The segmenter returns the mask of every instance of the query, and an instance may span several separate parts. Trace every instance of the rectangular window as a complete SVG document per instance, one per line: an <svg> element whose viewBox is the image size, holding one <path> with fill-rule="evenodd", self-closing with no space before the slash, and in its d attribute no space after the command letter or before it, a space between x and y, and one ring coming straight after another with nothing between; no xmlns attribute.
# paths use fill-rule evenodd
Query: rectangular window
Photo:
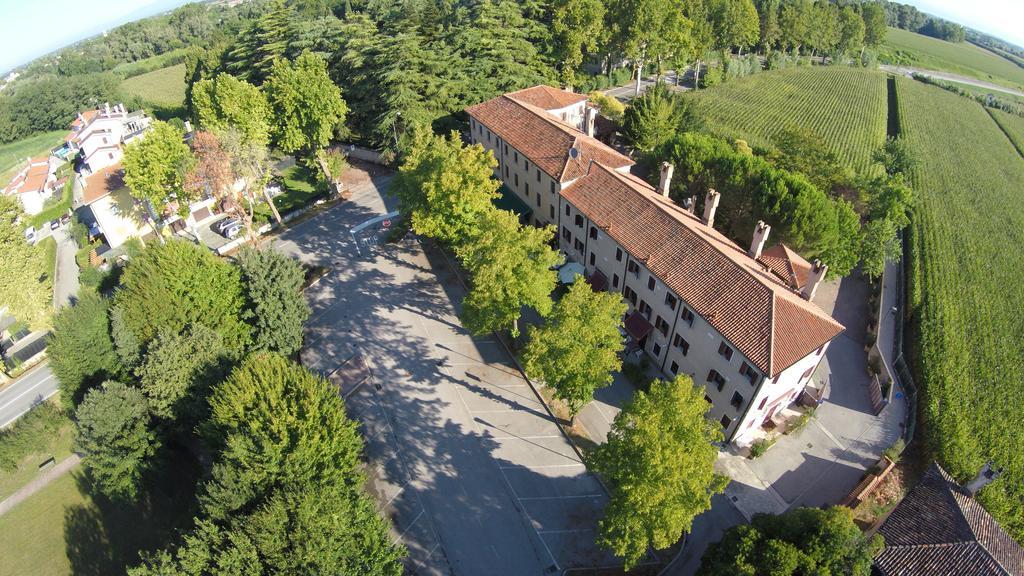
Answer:
<svg viewBox="0 0 1024 576"><path fill-rule="evenodd" d="M595 255L596 254L592 252L590 255L589 260L590 265L595 265L595 259L596 261Z"/></svg>
<svg viewBox="0 0 1024 576"><path fill-rule="evenodd" d="M648 290L654 291L653 290L655 289L656 281L654 276L650 275L647 286L648 286Z"/></svg>
<svg viewBox="0 0 1024 576"><path fill-rule="evenodd" d="M514 177L514 185L517 189L519 186L519 181L518 174L515 174Z"/></svg>
<svg viewBox="0 0 1024 576"><path fill-rule="evenodd" d="M584 252L584 245L579 239L575 239L574 244L576 250L581 253Z"/></svg>
<svg viewBox="0 0 1024 576"><path fill-rule="evenodd" d="M667 336L667 334L669 327L668 323L658 314L655 324L655 328L661 332L663 336Z"/></svg>
<svg viewBox="0 0 1024 576"><path fill-rule="evenodd" d="M671 293L666 293L665 304L669 306L671 310L675 310L677 303L677 298Z"/></svg>
<svg viewBox="0 0 1024 576"><path fill-rule="evenodd" d="M621 262L623 256L623 252L620 248L616 248L616 261L620 261Z"/></svg>
<svg viewBox="0 0 1024 576"><path fill-rule="evenodd" d="M577 214L575 217L574 221L576 226L582 228L584 224L584 220L582 216L583 215Z"/></svg>
<svg viewBox="0 0 1024 576"><path fill-rule="evenodd" d="M661 347L659 344L655 343L652 350L654 356L656 357L660 356L661 351Z"/></svg>
<svg viewBox="0 0 1024 576"><path fill-rule="evenodd" d="M759 404L758 409L759 411L764 409L765 405L767 401L767 396L762 399L762 400Z"/></svg>
<svg viewBox="0 0 1024 576"><path fill-rule="evenodd" d="M598 231L597 228L592 226L590 229L590 238L593 239L597 239L598 235Z"/></svg>
<svg viewBox="0 0 1024 576"><path fill-rule="evenodd" d="M644 315L647 320L650 320L651 310L650 306L644 301L640 300L639 310L642 315Z"/></svg>
<svg viewBox="0 0 1024 576"><path fill-rule="evenodd" d="M679 367L677 362L673 361L670 366L670 370L673 375L677 375Z"/></svg>
<svg viewBox="0 0 1024 576"><path fill-rule="evenodd" d="M627 271L632 274L636 277L638 277L640 268L638 264L634 260L629 260L627 264Z"/></svg>
<svg viewBox="0 0 1024 576"><path fill-rule="evenodd" d="M637 295L633 289L627 286L624 291L624 296L635 306L637 302Z"/></svg>
<svg viewBox="0 0 1024 576"><path fill-rule="evenodd" d="M529 162L525 156L524 157L524 166L525 172L524 172L528 177L529 169Z"/></svg>
<svg viewBox="0 0 1024 576"><path fill-rule="evenodd" d="M722 390L724 386L726 381L724 377L719 373L713 369L709 371L707 378L707 382L715 384L718 391Z"/></svg>
<svg viewBox="0 0 1024 576"><path fill-rule="evenodd" d="M508 147L507 143L504 143L504 152L507 156L508 152Z"/></svg>
<svg viewBox="0 0 1024 576"><path fill-rule="evenodd" d="M563 240L570 241L571 237L571 233L570 233L569 229L563 226L562 231Z"/></svg>
<svg viewBox="0 0 1024 576"><path fill-rule="evenodd" d="M673 345L681 350L683 356L688 355L689 343L678 334L675 334L673 341Z"/></svg>
<svg viewBox="0 0 1024 576"><path fill-rule="evenodd" d="M684 307L681 312L681 317L684 322L686 322L688 326L692 328L694 320L694 314L688 308Z"/></svg>
<svg viewBox="0 0 1024 576"><path fill-rule="evenodd" d="M727 415L723 415L720 421L721 424L723 428L727 428L731 425L732 421L732 419Z"/></svg>
<svg viewBox="0 0 1024 576"><path fill-rule="evenodd" d="M526 183L525 184L525 194L528 198L529 197L530 191L530 187L528 182ZM517 179L518 181L518 177L517 175Z"/></svg>
<svg viewBox="0 0 1024 576"><path fill-rule="evenodd" d="M541 207L541 198L539 194L535 197L535 201L537 208Z"/></svg>
<svg viewBox="0 0 1024 576"><path fill-rule="evenodd" d="M739 392L734 392L732 397L730 403L734 408L739 409L742 404L744 400L743 396L738 393Z"/></svg>
<svg viewBox="0 0 1024 576"><path fill-rule="evenodd" d="M549 208L549 215L552 222L555 218L555 212L554 205L550 205Z"/></svg>
<svg viewBox="0 0 1024 576"><path fill-rule="evenodd" d="M556 192L555 182L553 180L550 185L550 190L552 194L555 194Z"/></svg>
<svg viewBox="0 0 1024 576"><path fill-rule="evenodd" d="M613 288L618 288L619 282L619 278L617 274L613 274Z"/></svg>
<svg viewBox="0 0 1024 576"><path fill-rule="evenodd" d="M713 403L711 398L707 395L705 395L704 398L707 403L711 404Z"/></svg>
<svg viewBox="0 0 1024 576"><path fill-rule="evenodd" d="M541 181L541 170L538 168L537 167L536 178L537 182L540 183Z"/></svg>
<svg viewBox="0 0 1024 576"><path fill-rule="evenodd" d="M759 374L750 366L746 362L742 362L739 372L744 377L749 381L751 385L755 384L759 376Z"/></svg>
<svg viewBox="0 0 1024 576"><path fill-rule="evenodd" d="M567 203L565 206L565 215L568 216L570 215L570 207Z"/></svg>
<svg viewBox="0 0 1024 576"><path fill-rule="evenodd" d="M731 360L733 352L732 348L725 344L724 340L720 345L719 350L718 348L718 353L727 360Z"/></svg>
<svg viewBox="0 0 1024 576"><path fill-rule="evenodd" d="M505 178L507 179L509 175L509 172L507 164L504 168Z"/></svg>
<svg viewBox="0 0 1024 576"><path fill-rule="evenodd" d="M518 163L518 152L514 152L514 162L517 163Z"/></svg>

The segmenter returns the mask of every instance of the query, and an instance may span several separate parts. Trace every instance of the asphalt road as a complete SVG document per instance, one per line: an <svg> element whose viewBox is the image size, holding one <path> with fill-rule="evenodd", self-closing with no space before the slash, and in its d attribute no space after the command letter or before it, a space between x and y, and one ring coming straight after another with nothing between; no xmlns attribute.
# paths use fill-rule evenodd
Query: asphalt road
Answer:
<svg viewBox="0 0 1024 576"><path fill-rule="evenodd" d="M77 293L79 286L79 272L75 257L77 246L75 242L71 237L68 226L63 226L53 232L57 245L53 301L54 307L58 309L70 303L73 296Z"/></svg>
<svg viewBox="0 0 1024 576"><path fill-rule="evenodd" d="M880 68L885 71L911 77L915 74L926 76L937 80L941 80L974 86L985 89L1014 95L1020 97L1024 97L1024 92L1003 86L947 72L936 71L923 69L885 65L881 65Z"/></svg>
<svg viewBox="0 0 1024 576"><path fill-rule="evenodd" d="M16 420L30 409L58 392L58 381L46 362L40 366L32 369L0 392L0 428L4 428Z"/></svg>

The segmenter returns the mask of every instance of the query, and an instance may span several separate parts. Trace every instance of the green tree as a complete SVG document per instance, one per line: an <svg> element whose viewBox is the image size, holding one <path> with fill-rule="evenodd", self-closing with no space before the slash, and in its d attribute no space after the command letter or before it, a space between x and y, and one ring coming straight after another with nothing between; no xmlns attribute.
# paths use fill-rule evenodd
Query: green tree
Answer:
<svg viewBox="0 0 1024 576"><path fill-rule="evenodd" d="M194 160L188 145L184 143L182 131L170 124L157 120L153 124L146 137L126 145L122 162L124 170L124 180L134 197L148 203L154 214L158 214L172 202L177 202L177 212L183 216L189 212L188 197L184 186L185 178Z"/></svg>
<svg viewBox="0 0 1024 576"><path fill-rule="evenodd" d="M588 94L589 102L598 107L599 113L603 116L611 120L618 122L622 120L625 110L625 106L615 97L609 96L598 90L595 90Z"/></svg>
<svg viewBox="0 0 1024 576"><path fill-rule="evenodd" d="M684 532L690 529L694 517L711 507L711 496L724 490L729 479L715 474L713 468L718 453L712 442L722 441L721 427L705 417L710 405L705 399L702 388L696 387L688 376L679 376L673 381L654 381L649 392L637 391L632 399L615 418L607 442L593 450L590 465L609 485L610 499L599 525L598 544L624 558L627 570L636 565L651 547L663 549L678 541Z"/></svg>
<svg viewBox="0 0 1024 576"><path fill-rule="evenodd" d="M60 384L61 400L67 409L77 404L86 391L108 380L118 377L122 370L110 336L109 302L92 292L84 292L74 306L63 307L55 317L53 330L47 340L47 355L52 369Z"/></svg>
<svg viewBox="0 0 1024 576"><path fill-rule="evenodd" d="M75 448L85 456L85 461L100 490L112 498L132 499L137 495L142 477L148 465L147 461L155 452L158 443L154 434L148 429L149 415L145 398L139 390L116 382L107 382L100 388L95 388L86 393L75 414L77 430Z"/></svg>
<svg viewBox="0 0 1024 576"><path fill-rule="evenodd" d="M784 128L772 139L778 153L771 156L771 162L782 169L803 174L816 188L827 192L849 181L849 175L836 156L828 147L823 138L811 129L796 126Z"/></svg>
<svg viewBox="0 0 1024 576"><path fill-rule="evenodd" d="M328 144L335 131L342 123L348 110L339 88L333 83L328 74L326 61L320 56L308 52L301 55L291 63L281 60L275 62L265 86L266 93L273 113L274 123L272 127L272 134L277 146L287 152L301 151L308 155Z"/></svg>
<svg viewBox="0 0 1024 576"><path fill-rule="evenodd" d="M755 45L758 41L760 36L760 19L752 0L722 0L721 4L723 8L716 19L718 29L720 46L725 47L736 46L739 50L741 56L744 48Z"/></svg>
<svg viewBox="0 0 1024 576"><path fill-rule="evenodd" d="M577 71L583 66L585 54L597 51L605 31L604 22L606 8L603 0L556 0L552 5L552 31L561 82L570 88L575 84Z"/></svg>
<svg viewBox="0 0 1024 576"><path fill-rule="evenodd" d="M190 324L204 324L219 334L226 349L233 354L239 353L250 343L250 328L240 319L244 303L239 270L215 256L207 249L188 242L176 240L148 248L128 265L122 276L122 287L115 297L112 321L118 353L125 359L137 358L139 349L150 343L161 327L180 334Z"/></svg>
<svg viewBox="0 0 1024 576"><path fill-rule="evenodd" d="M246 141L265 146L269 143L269 130L270 107L265 95L255 86L225 73L220 73L213 79L201 80L193 86L191 104L193 115L200 128L222 134L230 127L237 129Z"/></svg>
<svg viewBox="0 0 1024 576"><path fill-rule="evenodd" d="M270 9L238 35L238 40L226 56L226 68L230 73L260 85L271 73L275 62L284 56L293 33L293 27L295 16L294 9L282 0L275 0Z"/></svg>
<svg viewBox="0 0 1024 576"><path fill-rule="evenodd" d="M550 269L560 261L559 253L549 246L555 230L551 227L540 228L520 225L516 215L508 211L491 208L483 214L471 238L457 247L456 252L471 276L472 287L463 302L462 319L466 327L476 335L508 328L514 336L518 336L518 322L523 306L533 307L542 317L551 313L553 305L550 295L555 286L556 272Z"/></svg>
<svg viewBox="0 0 1024 576"><path fill-rule="evenodd" d="M251 351L271 351L288 356L297 353L302 344L303 326L311 313L303 294L304 272L302 266L295 260L272 250L259 250L247 248L238 255L238 265L241 272L246 298L244 317L252 328L252 338Z"/></svg>
<svg viewBox="0 0 1024 576"><path fill-rule="evenodd" d="M845 6L840 10L838 26L840 32L838 46L839 51L849 53L862 49L864 45L865 31L864 21L852 6Z"/></svg>
<svg viewBox="0 0 1024 576"><path fill-rule="evenodd" d="M573 418L593 397L594 391L610 384L613 379L611 372L621 367L620 353L623 349L622 318L627 308L619 293L595 292L579 277L554 307L553 311L540 328L531 327L528 332L529 339L522 356L527 372L540 379L553 388L555 396L566 403Z"/></svg>
<svg viewBox="0 0 1024 576"><path fill-rule="evenodd" d="M881 2L872 1L861 4L861 14L864 21L864 41L866 46L874 48L880 45L884 42L887 31L887 20L885 10Z"/></svg>
<svg viewBox="0 0 1024 576"><path fill-rule="evenodd" d="M738 574L784 576L808 574L842 574L852 576L869 576L874 556L885 546L880 535L866 536L855 523L850 509L837 506L824 510L813 508L796 508L781 515L755 514L750 524L742 524L729 529L719 542L710 545L703 556L700 572L702 576L732 576Z"/></svg>
<svg viewBox="0 0 1024 576"><path fill-rule="evenodd" d="M855 212L851 203L841 198L831 200L831 207L836 215L834 231L830 233L824 242L818 257L829 266L828 277L833 278L845 276L856 267L861 258L861 249L863 238L860 216Z"/></svg>
<svg viewBox="0 0 1024 576"><path fill-rule="evenodd" d="M0 252L3 256L0 260L0 303L7 306L9 313L34 328L42 328L48 324L52 310L50 303L52 291L51 271L47 270L45 253L40 246L27 244L24 234L24 214L17 196L4 194L0 194Z"/></svg>
<svg viewBox="0 0 1024 576"><path fill-rule="evenodd" d="M764 54L767 55L773 50L780 40L781 34L779 20L780 0L760 0L758 11L760 18L760 45Z"/></svg>
<svg viewBox="0 0 1024 576"><path fill-rule="evenodd" d="M782 44L793 50L794 55L798 55L802 46L808 43L813 22L813 5L810 0L796 0L783 4L780 13L780 35Z"/></svg>
<svg viewBox="0 0 1024 576"><path fill-rule="evenodd" d="M902 247L899 241L898 230L891 220L885 219L868 221L863 228L863 235L861 253L863 273L872 278L879 278L884 271L886 262L898 262L902 255Z"/></svg>
<svg viewBox="0 0 1024 576"><path fill-rule="evenodd" d="M661 146L677 133L696 128L700 124L689 101L663 83L658 83L639 98L633 100L623 114L622 132L626 139L640 152L650 152Z"/></svg>
<svg viewBox="0 0 1024 576"><path fill-rule="evenodd" d="M407 215L415 232L453 246L463 243L473 234L483 214L494 208L492 202L498 195L499 182L493 178L493 169L497 164L492 154L479 145L468 146L462 143L458 133L452 132L448 138L431 134L426 130L417 130L413 138L413 144L392 184L392 189L400 201L403 213Z"/></svg>
<svg viewBox="0 0 1024 576"><path fill-rule="evenodd" d="M909 176L912 170L919 164L913 150L909 144L904 138L894 137L888 137L882 148L876 151L873 156L874 161L882 164L888 176L894 176L898 174Z"/></svg>
<svg viewBox="0 0 1024 576"><path fill-rule="evenodd" d="M141 363L136 370L140 388L146 396L151 413L165 423L189 430L205 416L208 391L211 386L224 378L227 366L226 353L218 333L200 324L188 325L181 333L165 328L159 328L156 336L148 346Z"/></svg>

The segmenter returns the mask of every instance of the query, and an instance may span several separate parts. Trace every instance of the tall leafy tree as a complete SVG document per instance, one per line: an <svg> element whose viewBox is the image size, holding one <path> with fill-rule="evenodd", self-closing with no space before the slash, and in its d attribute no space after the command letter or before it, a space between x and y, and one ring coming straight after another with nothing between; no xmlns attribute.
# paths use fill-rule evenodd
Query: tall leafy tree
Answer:
<svg viewBox="0 0 1024 576"><path fill-rule="evenodd" d="M250 328L240 319L244 303L239 270L215 256L207 249L185 241L174 240L162 245L149 247L128 265L122 277L122 287L115 297L112 321L115 335L120 331L124 337L114 339L119 348L135 346L136 350L125 350L123 357L137 357L139 350L150 342L162 327L179 334L190 324L204 324L219 334L226 349L234 354L242 351L249 344Z"/></svg>
<svg viewBox="0 0 1024 576"><path fill-rule="evenodd" d="M77 433L75 445L77 450L84 454L86 463L100 490L112 498L132 499L137 495L143 475L148 466L147 460L154 454L158 442L149 427L149 414L145 398L139 390L116 382L108 382L101 387L90 390L84 397L75 414Z"/></svg>
<svg viewBox="0 0 1024 576"><path fill-rule="evenodd" d="M301 151L307 155L328 144L336 129L343 122L348 109L341 95L340 89L330 80L325 60L319 56L308 52L301 55L292 63L281 60L275 62L265 86L275 121L271 131L277 146L287 152Z"/></svg>
<svg viewBox="0 0 1024 576"><path fill-rule="evenodd" d="M764 54L768 55L770 51L774 49L780 40L781 33L779 21L780 0L761 0L758 8L758 12L760 16L760 47Z"/></svg>
<svg viewBox="0 0 1024 576"><path fill-rule="evenodd" d="M284 56L293 33L293 28L295 17L294 9L281 0L275 0L268 11L261 16L238 36L238 40L228 53L226 59L226 67L229 72L246 80L259 84L269 76L276 61Z"/></svg>
<svg viewBox="0 0 1024 576"><path fill-rule="evenodd" d="M679 45L683 39L688 39L688 35L679 33L680 27L689 27L689 20L685 17L681 3L676 1L654 0L621 0L611 5L615 8L609 13L615 24L613 41L633 66L636 83L635 95L639 96L640 81L646 66L652 62L659 64L677 52L685 52L686 46Z"/></svg>
<svg viewBox="0 0 1024 576"><path fill-rule="evenodd" d="M884 542L880 535L866 536L855 523L850 509L837 506L824 510L813 508L796 508L781 515L755 514L750 524L742 524L729 529L719 542L710 545L702 558L700 573L710 576L730 576L738 574L768 574L782 576L795 576L805 574L843 574L853 576L868 576L871 572L873 557L883 550Z"/></svg>
<svg viewBox="0 0 1024 576"><path fill-rule="evenodd" d="M200 324L192 324L179 333L167 328L160 328L156 336L148 346L136 373L140 387L147 399L151 413L168 425L189 430L205 416L206 398L210 387L226 376L227 352L224 348L219 334Z"/></svg>
<svg viewBox="0 0 1024 576"><path fill-rule="evenodd" d="M857 13L852 6L845 6L839 10L838 18L839 38L838 47L839 51L848 53L861 50L864 46L865 30L864 22L860 14Z"/></svg>
<svg viewBox="0 0 1024 576"><path fill-rule="evenodd" d="M902 247L899 241L898 230L891 220L885 219L871 220L864 225L860 256L862 260L861 265L862 270L869 278L879 278L884 271L887 262L898 262L902 255Z"/></svg>
<svg viewBox="0 0 1024 576"><path fill-rule="evenodd" d="M688 0L684 5L684 14L691 23L690 42L690 51L689 56L694 63L694 89L700 87L700 77L702 64L705 54L715 46L715 36L709 4L710 0ZM677 69L677 80L679 75Z"/></svg>
<svg viewBox="0 0 1024 576"><path fill-rule="evenodd" d="M811 0L794 0L783 4L780 13L780 32L782 44L794 51L794 54L798 54L803 46L809 42L811 29L813 22L813 5Z"/></svg>
<svg viewBox="0 0 1024 576"><path fill-rule="evenodd" d="M622 366L619 354L623 350L622 320L627 308L618 293L595 292L579 277L555 306L551 314L540 328L530 327L528 342L523 352L523 360L528 373L541 379L554 390L555 396L566 403L573 418L593 397L594 391L610 384L613 379L611 372Z"/></svg>
<svg viewBox="0 0 1024 576"><path fill-rule="evenodd" d="M219 139L220 147L228 159L231 173L235 183L241 183L241 189L231 196L231 203L234 207L234 211L251 229L254 210L260 195L271 210L273 216L280 225L282 219L266 186L271 177L271 163L269 150L266 146L247 139L238 131L230 127Z"/></svg>
<svg viewBox="0 0 1024 576"><path fill-rule="evenodd" d="M866 46L873 48L877 47L884 41L887 30L887 20L885 10L881 2L874 1L870 2L866 2L861 5L861 13L865 28L864 39Z"/></svg>
<svg viewBox="0 0 1024 576"><path fill-rule="evenodd" d="M51 271L47 270L43 249L37 245L31 245L26 242L24 234L24 214L18 199L15 195L0 194L0 252L3 256L0 260L0 303L8 307L8 312L35 329L48 325L52 311L50 300L52 282Z"/></svg>
<svg viewBox="0 0 1024 576"><path fill-rule="evenodd" d="M246 297L245 318L252 327L252 343L249 350L258 351L267 350L289 356L297 352L302 345L303 325L311 313L303 295L304 272L300 264L295 260L272 250L245 249L238 255L238 265L242 275Z"/></svg>
<svg viewBox="0 0 1024 576"><path fill-rule="evenodd" d="M446 138L432 134L425 130L418 130L413 138L413 144L392 185L403 211L409 217L415 233L434 238L449 245L458 245L466 241L476 228L482 215L493 208L492 201L499 196L497 191L500 184L493 176L493 170L496 165L493 155L480 145L466 146L455 131Z"/></svg>
<svg viewBox="0 0 1024 576"><path fill-rule="evenodd" d="M608 482L610 499L599 525L598 544L625 559L626 568L630 569L644 557L650 547L661 550L673 544L691 527L693 518L711 507L711 496L724 490L729 479L713 473L718 450L711 444L722 440L721 427L705 417L709 406L701 388L696 387L688 376L679 376L673 381L654 381L649 392L637 391L632 399L615 418L606 443L599 446L592 453L590 466Z"/></svg>
<svg viewBox="0 0 1024 576"><path fill-rule="evenodd" d="M736 46L741 56L744 48L755 45L760 37L760 19L752 0L722 0L720 9L716 19L718 30L720 46L725 47Z"/></svg>
<svg viewBox="0 0 1024 576"><path fill-rule="evenodd" d="M557 0L551 5L552 17L552 32L555 54L558 64L560 81L571 88L575 83L577 71L582 67L585 55L597 50L605 33L604 21L606 8L603 0Z"/></svg>
<svg viewBox="0 0 1024 576"><path fill-rule="evenodd" d="M258 144L265 145L269 144L269 120L271 113L269 104L265 95L255 86L225 73L220 73L213 79L201 80L194 85L190 102L193 116L201 128L221 134L230 127L237 129L246 140Z"/></svg>
<svg viewBox="0 0 1024 576"><path fill-rule="evenodd" d="M50 365L60 384L61 399L65 407L70 408L77 404L86 391L120 375L122 370L110 336L109 302L93 292L84 292L74 305L62 308L55 317L53 330L47 340L47 353Z"/></svg>
<svg viewBox="0 0 1024 576"><path fill-rule="evenodd" d="M780 131L772 140L778 152L771 156L772 163L786 170L803 174L813 184L822 191L831 191L836 187L849 181L851 178L834 153L830 151L824 139L810 128L798 127L787 127Z"/></svg>
<svg viewBox="0 0 1024 576"><path fill-rule="evenodd" d="M134 197L147 203L157 214L173 203L177 205L178 214L187 215L189 196L184 184L186 176L194 160L188 145L184 141L184 135L181 130L170 124L157 120L153 124L146 137L126 145L122 163L124 170L124 180Z"/></svg>
<svg viewBox="0 0 1024 576"><path fill-rule="evenodd" d="M659 83L638 98L633 100L626 109L623 117L622 132L626 139L640 152L650 152L660 147L678 132L696 128L699 122L688 100L684 99L680 93L674 91L663 83Z"/></svg>
<svg viewBox="0 0 1024 576"><path fill-rule="evenodd" d="M529 306L545 317L551 312L553 304L550 295L555 286L556 272L551 268L560 261L559 253L549 246L555 231L551 227L541 228L520 225L516 215L508 211L491 208L482 215L472 237L457 247L456 251L464 266L471 272L472 288L463 301L462 320L471 332L479 334L508 328L514 336L518 336L518 322L523 306Z"/></svg>

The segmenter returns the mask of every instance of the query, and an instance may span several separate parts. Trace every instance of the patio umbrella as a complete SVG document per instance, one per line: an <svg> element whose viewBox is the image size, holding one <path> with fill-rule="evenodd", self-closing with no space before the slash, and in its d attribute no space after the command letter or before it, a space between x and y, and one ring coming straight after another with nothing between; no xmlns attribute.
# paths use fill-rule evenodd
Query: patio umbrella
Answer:
<svg viewBox="0 0 1024 576"><path fill-rule="evenodd" d="M558 279L561 284L569 284L573 283L578 275L583 276L585 272L585 268L580 264L574 262L570 262L561 267L558 271Z"/></svg>

